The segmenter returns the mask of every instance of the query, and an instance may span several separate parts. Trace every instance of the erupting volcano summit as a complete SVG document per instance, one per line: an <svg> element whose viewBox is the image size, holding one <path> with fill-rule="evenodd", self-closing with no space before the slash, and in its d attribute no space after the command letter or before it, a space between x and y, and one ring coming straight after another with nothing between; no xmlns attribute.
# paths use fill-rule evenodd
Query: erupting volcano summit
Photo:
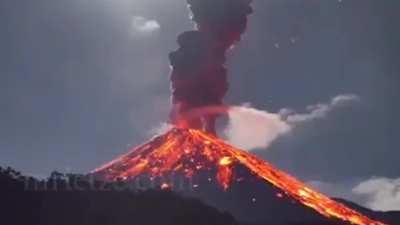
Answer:
<svg viewBox="0 0 400 225"><path fill-rule="evenodd" d="M192 13L192 19L196 24L197 30L187 31L179 35L177 42L180 48L173 52L169 56L172 68L171 78L172 100L173 107L170 116L170 121L177 126L196 129L202 129L210 133L215 134L215 126L216 114L211 114L187 118L183 115L196 108L207 106L217 106L222 105L222 100L228 89L227 74L227 70L224 66L226 53L228 49L232 47L234 43L240 40L241 34L245 31L247 23L247 15L253 12L250 6L251 0L188 0L189 7Z"/></svg>
<svg viewBox="0 0 400 225"><path fill-rule="evenodd" d="M187 116L191 112L203 107L215 106L220 107L224 96L228 88L227 71L224 65L226 52L235 42L240 40L240 36L246 30L247 17L252 11L249 0L188 0L189 7L193 14L192 18L197 26L197 30L184 32L178 38L179 49L170 54L170 60L173 69L171 75L172 99L173 106L170 117L175 128L132 150L126 154L93 171L94 175L110 181L121 180L130 181L142 175L150 178L165 177L173 174L190 178L206 173L209 181L215 180L221 192L226 191L239 181L239 171L246 171L247 179L261 181L265 188L271 187L279 191L276 195L290 204L295 203L301 205L300 210L311 211L319 216L348 224L367 225L384 225L384 223L373 220L356 211L349 208L310 188L293 177L275 168L268 163L245 151L232 147L216 137L215 132L215 115L203 115ZM256 186L252 184L245 192L250 192ZM162 187L169 187L174 184L163 184ZM270 206L274 201L267 201ZM270 213L266 210L263 214Z"/></svg>

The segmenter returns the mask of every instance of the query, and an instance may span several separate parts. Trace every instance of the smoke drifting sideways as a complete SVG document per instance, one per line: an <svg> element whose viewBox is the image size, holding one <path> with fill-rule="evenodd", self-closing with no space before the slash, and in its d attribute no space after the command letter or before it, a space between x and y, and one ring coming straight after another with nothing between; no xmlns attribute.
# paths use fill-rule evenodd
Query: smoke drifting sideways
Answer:
<svg viewBox="0 0 400 225"><path fill-rule="evenodd" d="M170 115L170 121L174 126L204 130L209 133L215 134L215 121L219 114L204 114L190 119L183 116L194 109L210 106L222 106L224 97L228 90L227 70L224 65L226 61L226 53L236 42L240 41L242 35L246 29L247 23L247 16L252 13L251 0L187 0L188 6L192 13L191 19L195 22L196 26L195 30L184 32L178 36L177 42L179 47L176 51L170 53L169 57L172 70L170 77L172 96L172 107Z"/></svg>
<svg viewBox="0 0 400 225"><path fill-rule="evenodd" d="M306 107L305 112L297 112L294 110L287 108L282 108L276 113L254 108L248 103L241 106L231 106L225 110L229 119L228 125L225 130L225 134L228 142L240 148L249 150L260 149L266 149L277 139L294 131L299 128L303 129L307 127L307 124L317 123L321 120L331 117L340 112L359 103L361 99L358 95L352 94L341 94L332 98L328 102L309 105ZM316 129L313 125L311 129Z"/></svg>

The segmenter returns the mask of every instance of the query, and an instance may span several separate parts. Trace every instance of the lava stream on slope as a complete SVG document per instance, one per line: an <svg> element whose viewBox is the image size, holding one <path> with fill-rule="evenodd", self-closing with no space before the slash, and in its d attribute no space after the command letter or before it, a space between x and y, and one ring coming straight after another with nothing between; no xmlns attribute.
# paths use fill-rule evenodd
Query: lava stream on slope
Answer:
<svg viewBox="0 0 400 225"><path fill-rule="evenodd" d="M198 130L174 128L163 135L156 137L149 142L136 148L101 167L95 169L92 173L100 176L107 180L114 181L118 179L130 179L145 174L149 174L154 177L161 177L173 173L181 173L188 177L191 177L201 170L210 170L213 168L217 168L216 178L218 182L224 189L228 189L233 180L234 174L233 168L237 165L241 165L247 168L255 175L279 189L287 195L304 205L313 209L325 217L338 219L357 225L385 225L383 222L375 221L348 207L331 199L307 186L302 182L262 160L250 153L236 148L225 143L221 140L213 136Z"/></svg>

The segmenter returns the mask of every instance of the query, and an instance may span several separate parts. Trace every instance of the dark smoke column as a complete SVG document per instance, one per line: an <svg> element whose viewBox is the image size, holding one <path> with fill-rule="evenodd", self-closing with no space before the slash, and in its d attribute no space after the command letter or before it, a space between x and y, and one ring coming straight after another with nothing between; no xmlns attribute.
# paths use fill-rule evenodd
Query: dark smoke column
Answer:
<svg viewBox="0 0 400 225"><path fill-rule="evenodd" d="M240 40L241 34L245 31L247 23L247 16L253 12L250 6L251 0L187 0L189 8L192 12L192 19L196 24L196 30L191 31L187 31L179 35L177 42L180 47L169 55L171 65L173 69L171 75L172 102L173 106L171 111L170 118L171 122L177 126L187 127L197 129L202 129L208 132L215 134L215 122L217 115L213 115L205 114L201 116L188 116L193 109L209 106L221 106L223 103L223 99L228 89L227 70L224 66L226 60L225 56L228 49L236 42Z"/></svg>

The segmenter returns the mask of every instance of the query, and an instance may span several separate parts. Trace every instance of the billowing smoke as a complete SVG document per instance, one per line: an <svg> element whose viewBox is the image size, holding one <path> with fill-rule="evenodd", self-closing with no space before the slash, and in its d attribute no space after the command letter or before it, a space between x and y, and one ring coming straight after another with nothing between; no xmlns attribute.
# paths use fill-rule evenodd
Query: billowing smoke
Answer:
<svg viewBox="0 0 400 225"><path fill-rule="evenodd" d="M296 113L295 111L288 109L280 109L280 113L285 119L289 123L293 125L297 125L308 122L312 122L313 120L322 119L324 118L333 111L339 108L347 106L359 101L360 101L360 97L354 94L342 94L334 97L327 103L321 103L310 105L306 107L307 112L303 113Z"/></svg>
<svg viewBox="0 0 400 225"><path fill-rule="evenodd" d="M248 106L243 106L241 107L231 107L228 113L229 119L229 124L225 131L228 141L235 146L245 149L267 148L272 142L280 136L287 133L293 128L285 121L282 118L279 114L272 113L255 109Z"/></svg>
<svg viewBox="0 0 400 225"><path fill-rule="evenodd" d="M225 131L228 141L236 146L250 150L258 148L268 148L272 142L281 136L284 135L297 128L320 119L324 119L330 114L343 107L353 104L361 100L359 96L352 94L342 94L334 97L327 103L322 103L306 106L306 112L302 113L297 113L296 111L285 108L278 111L278 113L274 113L253 108L249 105L232 107L229 107L228 114L229 119L228 126Z"/></svg>
<svg viewBox="0 0 400 225"><path fill-rule="evenodd" d="M226 61L226 51L232 47L234 43L240 40L241 34L245 31L247 23L247 16L253 12L250 6L251 0L187 0L190 9L192 13L192 19L196 24L196 30L187 31L179 35L177 41L179 48L169 55L170 63L172 67L171 77L172 101L173 107L169 118L174 125L188 127L198 129L203 129L208 132L215 133L215 120L217 115L211 114L201 116L189 119L185 119L184 115L194 109L209 106L219 106L223 104L223 98L228 90L227 71L224 65Z"/></svg>

